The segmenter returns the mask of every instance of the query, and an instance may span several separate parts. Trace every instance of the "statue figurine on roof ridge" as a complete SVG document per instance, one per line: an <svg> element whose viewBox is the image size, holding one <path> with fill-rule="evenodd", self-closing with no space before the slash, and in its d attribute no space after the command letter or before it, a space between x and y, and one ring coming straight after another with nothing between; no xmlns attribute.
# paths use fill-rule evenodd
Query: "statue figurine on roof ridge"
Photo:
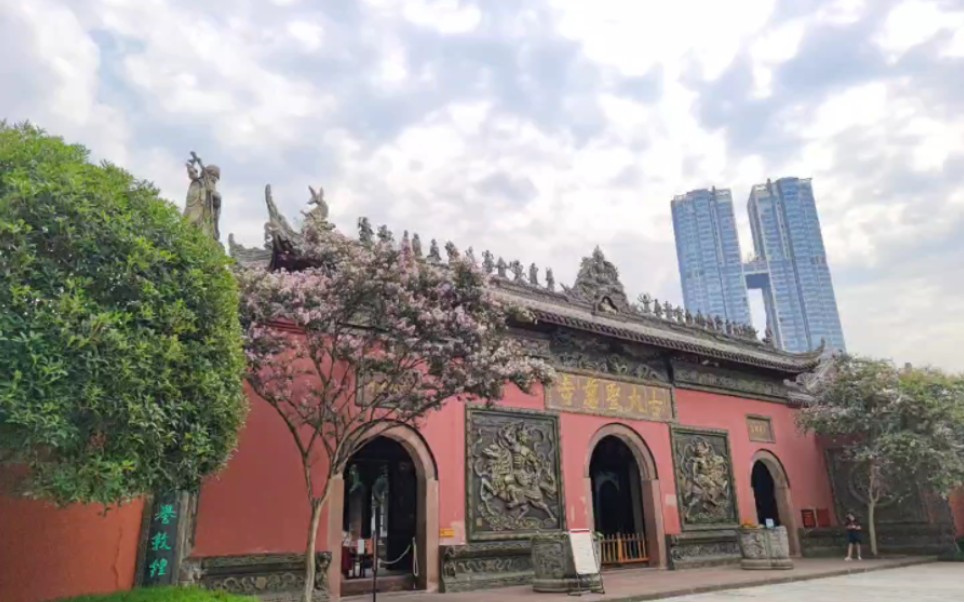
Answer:
<svg viewBox="0 0 964 602"><path fill-rule="evenodd" d="M427 256L430 261L435 262L441 262L441 255L437 241L433 238L430 242L429 251Z"/></svg>
<svg viewBox="0 0 964 602"><path fill-rule="evenodd" d="M444 248L446 252L448 262L451 263L456 261L460 258L460 254L456 246L451 240L445 243Z"/></svg>
<svg viewBox="0 0 964 602"><path fill-rule="evenodd" d="M545 276L546 282L546 286L547 290L551 291L555 291L555 282L553 270L547 267Z"/></svg>
<svg viewBox="0 0 964 602"><path fill-rule="evenodd" d="M329 208L327 203L324 198L324 191L323 187L319 186L317 191L311 186L309 184L308 189L310 193L308 204L315 207L308 212L323 220L327 220L329 213Z"/></svg>
<svg viewBox="0 0 964 602"><path fill-rule="evenodd" d="M218 241L220 237L219 222L221 207L221 196L217 188L217 184L220 178L220 168L214 164L205 166L195 152L191 150L190 157L186 165L190 183L183 215L187 220L201 229L204 233Z"/></svg>
<svg viewBox="0 0 964 602"><path fill-rule="evenodd" d="M482 254L483 260L482 266L483 270L486 274L491 274L495 267L495 262L494 255L488 250L484 250Z"/></svg>
<svg viewBox="0 0 964 602"><path fill-rule="evenodd" d="M374 233L368 218L363 216L358 218L359 241L363 244L370 245L373 241Z"/></svg>
<svg viewBox="0 0 964 602"><path fill-rule="evenodd" d="M510 264L509 267L513 275L514 282L520 283L524 282L524 270L521 261L517 260L513 260Z"/></svg>
<svg viewBox="0 0 964 602"><path fill-rule="evenodd" d="M538 273L538 269L535 263L531 263L529 267L529 284L533 286L539 286Z"/></svg>

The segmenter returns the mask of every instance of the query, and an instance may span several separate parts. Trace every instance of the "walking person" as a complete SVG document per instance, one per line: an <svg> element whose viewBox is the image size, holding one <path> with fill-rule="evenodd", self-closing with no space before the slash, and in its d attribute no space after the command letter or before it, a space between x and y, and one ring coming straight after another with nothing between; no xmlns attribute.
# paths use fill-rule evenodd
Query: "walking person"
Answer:
<svg viewBox="0 0 964 602"><path fill-rule="evenodd" d="M853 513L847 513L845 526L846 526L848 541L847 555L845 561L851 561L854 549L856 549L856 554L857 560L862 560L861 553L861 537L862 527L856 517Z"/></svg>

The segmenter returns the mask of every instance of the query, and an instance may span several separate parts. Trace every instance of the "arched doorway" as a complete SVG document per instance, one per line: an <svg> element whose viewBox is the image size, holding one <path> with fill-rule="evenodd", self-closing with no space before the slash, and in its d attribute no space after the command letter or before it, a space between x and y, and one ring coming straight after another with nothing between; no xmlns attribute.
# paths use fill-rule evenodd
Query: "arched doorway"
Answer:
<svg viewBox="0 0 964 602"><path fill-rule="evenodd" d="M776 500L775 482L764 462L758 460L754 463L751 474L751 484L754 494L758 525L766 525L769 520L776 526L780 525L780 518Z"/></svg>
<svg viewBox="0 0 964 602"><path fill-rule="evenodd" d="M594 530L608 537L619 535L644 534L645 529L642 517L642 502L640 498L641 485L639 478L639 470L631 451L621 440L614 436L606 436L596 445L592 453L590 464L590 472L593 494Z"/></svg>
<svg viewBox="0 0 964 602"><path fill-rule="evenodd" d="M588 504L589 522L593 529L603 535L603 564L611 566L630 566L636 564L647 564L661 567L665 561L660 489L652 456L642 439L630 428L621 424L610 424L599 430L590 441L585 477L591 504Z"/></svg>
<svg viewBox="0 0 964 602"><path fill-rule="evenodd" d="M342 556L342 595L370 591L373 565L377 558L379 577L379 591L414 589L417 563L413 561L416 541L417 516L422 503L417 499L417 481L413 460L401 444L387 437L379 436L367 442L349 461L343 475L344 485L342 520L343 543Z"/></svg>
<svg viewBox="0 0 964 602"><path fill-rule="evenodd" d="M774 521L775 526L782 526L786 528L791 555L799 555L800 551L796 515L792 501L790 483L786 472L780 460L769 450L759 450L751 459L751 485L754 495L758 524L765 525L768 518Z"/></svg>
<svg viewBox="0 0 964 602"><path fill-rule="evenodd" d="M417 432L405 425L395 425L376 431L349 461L343 474L333 478L328 519L328 548L333 555L328 574L328 585L332 597L370 592L372 580L371 566L376 554L381 561L378 566L378 591L405 589L438 590L438 493L437 470L428 446ZM381 491L385 502L379 506L374 495L375 491ZM377 513L379 546L373 546Z"/></svg>

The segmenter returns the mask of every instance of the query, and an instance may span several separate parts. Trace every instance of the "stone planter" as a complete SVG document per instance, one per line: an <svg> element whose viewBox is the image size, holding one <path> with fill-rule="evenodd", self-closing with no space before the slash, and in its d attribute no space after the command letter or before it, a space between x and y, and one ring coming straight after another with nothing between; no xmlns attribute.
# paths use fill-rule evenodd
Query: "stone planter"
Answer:
<svg viewBox="0 0 964 602"><path fill-rule="evenodd" d="M564 593L579 589L602 593L602 577L598 574L580 577L576 574L569 537L565 532L536 534L532 539L533 591L540 592ZM600 543L599 538L594 535L593 540L597 559L601 557Z"/></svg>
<svg viewBox="0 0 964 602"><path fill-rule="evenodd" d="M741 528L738 532L739 544L741 552L741 568L751 570L793 569L793 564L789 554L789 544L785 526L780 526L771 529L759 528Z"/></svg>

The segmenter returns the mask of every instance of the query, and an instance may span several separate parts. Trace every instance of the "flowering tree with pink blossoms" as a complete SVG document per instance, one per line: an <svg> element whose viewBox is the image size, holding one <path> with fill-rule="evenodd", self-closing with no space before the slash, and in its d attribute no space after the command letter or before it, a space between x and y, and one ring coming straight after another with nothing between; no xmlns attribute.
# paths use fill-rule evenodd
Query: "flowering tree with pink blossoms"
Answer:
<svg viewBox="0 0 964 602"><path fill-rule="evenodd" d="M256 393L274 408L289 430L301 460L310 514L306 554L305 602L310 602L315 579L316 535L322 511L330 495L332 478L342 473L351 457L367 440L395 424L412 424L449 401L501 400L506 382L528 392L537 383L550 383L554 373L543 361L528 357L517 341L509 336L508 319L528 320L526 312L500 302L486 285L487 276L469 260L452 256L447 264L418 257L406 242L398 246L387 236L350 239L335 230L320 211L308 213L301 235L299 261L309 267L296 271L253 269L239 269L248 381Z"/></svg>

